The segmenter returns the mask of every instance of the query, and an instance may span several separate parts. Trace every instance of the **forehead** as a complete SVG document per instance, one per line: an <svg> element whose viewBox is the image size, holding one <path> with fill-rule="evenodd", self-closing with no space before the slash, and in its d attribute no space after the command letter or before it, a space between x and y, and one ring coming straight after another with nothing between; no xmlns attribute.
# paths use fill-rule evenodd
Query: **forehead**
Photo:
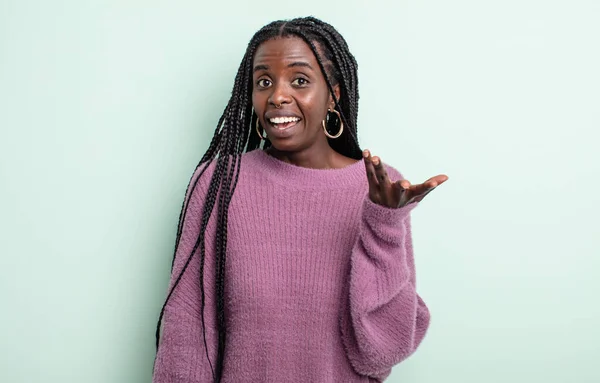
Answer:
<svg viewBox="0 0 600 383"><path fill-rule="evenodd" d="M269 63L273 65L279 62L283 64L296 61L304 61L314 65L313 68L318 67L316 59L309 45L300 38L296 37L281 37L269 40L268 40L260 44L255 54L254 61L254 65L265 64Z"/></svg>

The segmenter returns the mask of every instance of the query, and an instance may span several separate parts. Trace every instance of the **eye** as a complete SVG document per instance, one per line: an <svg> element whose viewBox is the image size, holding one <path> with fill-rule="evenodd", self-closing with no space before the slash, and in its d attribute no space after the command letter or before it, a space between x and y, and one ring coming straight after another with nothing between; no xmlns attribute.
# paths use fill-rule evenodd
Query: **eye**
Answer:
<svg viewBox="0 0 600 383"><path fill-rule="evenodd" d="M310 82L306 79L301 77L296 79L291 83L294 85L302 87L307 85Z"/></svg>
<svg viewBox="0 0 600 383"><path fill-rule="evenodd" d="M257 84L258 87L262 88L266 88L270 86L272 84L270 80L266 79L262 78L264 79L259 79L256 84Z"/></svg>

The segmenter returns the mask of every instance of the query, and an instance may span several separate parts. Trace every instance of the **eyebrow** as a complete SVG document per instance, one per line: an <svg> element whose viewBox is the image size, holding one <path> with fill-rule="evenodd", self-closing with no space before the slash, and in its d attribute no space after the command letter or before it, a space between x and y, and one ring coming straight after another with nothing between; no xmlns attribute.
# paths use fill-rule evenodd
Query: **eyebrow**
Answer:
<svg viewBox="0 0 600 383"><path fill-rule="evenodd" d="M298 61L296 62L290 63L287 68L298 67L306 67L312 70L314 70L314 68L307 62ZM254 68L253 72L256 72L262 70L268 70L269 66L262 64L260 65L256 65Z"/></svg>

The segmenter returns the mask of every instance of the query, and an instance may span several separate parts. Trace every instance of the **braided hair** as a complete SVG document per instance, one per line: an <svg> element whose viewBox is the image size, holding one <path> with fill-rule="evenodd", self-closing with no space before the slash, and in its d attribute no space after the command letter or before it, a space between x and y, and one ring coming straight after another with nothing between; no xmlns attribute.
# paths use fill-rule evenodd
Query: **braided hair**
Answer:
<svg viewBox="0 0 600 383"><path fill-rule="evenodd" d="M258 117L253 111L251 96L253 88L252 76L254 56L260 44L271 39L289 37L298 37L308 44L316 58L345 127L343 134L337 139L329 139L329 145L337 152L354 159L361 159L361 152L357 138L358 87L357 64L344 39L331 25L313 17L306 17L289 20L274 21L260 29L251 39L236 75L231 97L218 123L209 147L196 167L196 172L202 166L199 176L187 186L186 195L192 195L202 174L211 162L217 162L205 197L200 224L199 236L181 271L168 294L160 313L156 331L156 345L158 349L162 319L168 302L198 248L201 259L200 265L201 307L203 331L206 353L215 382L219 382L222 375L226 335L225 328L224 290L227 235L228 209L239 176L242 153L259 148L262 140L257 135L252 133ZM205 232L216 203L217 207L217 225L215 246L217 318L218 336L218 351L215 371L208 355L204 317L205 296L204 287ZM185 198L179 218L175 248L176 253L181 238L183 223L186 218L188 199ZM340 85L340 99L335 98L334 85ZM267 139L263 144L265 148L271 145ZM172 272L175 260L175 255L171 268Z"/></svg>

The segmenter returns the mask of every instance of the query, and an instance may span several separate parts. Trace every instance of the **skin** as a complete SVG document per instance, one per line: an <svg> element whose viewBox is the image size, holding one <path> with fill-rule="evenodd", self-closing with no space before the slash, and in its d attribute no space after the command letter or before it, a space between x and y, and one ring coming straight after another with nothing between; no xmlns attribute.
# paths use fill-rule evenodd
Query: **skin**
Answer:
<svg viewBox="0 0 600 383"><path fill-rule="evenodd" d="M301 39L294 36L269 40L261 44L256 51L254 62L252 101L254 109L272 145L267 153L281 160L299 166L318 169L343 168L357 161L339 154L330 147L322 127L328 108L334 110L335 103L311 48ZM363 154L369 186L369 195L372 202L391 208L399 208L409 203L421 201L428 193L448 179L446 175L441 174L430 178L422 184L412 185L408 180L394 181L390 180L380 158L365 150ZM269 122L269 117L282 116L298 116L301 120L284 133L278 130ZM335 98L340 98L340 87L336 84L334 88Z"/></svg>

